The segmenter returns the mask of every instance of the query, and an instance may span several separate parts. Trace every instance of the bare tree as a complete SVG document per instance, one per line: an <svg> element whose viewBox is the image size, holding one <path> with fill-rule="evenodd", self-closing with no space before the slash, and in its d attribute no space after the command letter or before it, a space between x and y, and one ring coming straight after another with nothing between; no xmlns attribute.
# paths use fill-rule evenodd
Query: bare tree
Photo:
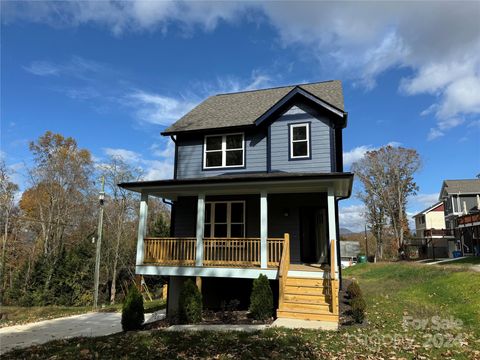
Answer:
<svg viewBox="0 0 480 360"><path fill-rule="evenodd" d="M372 227L376 227L380 226L382 216L387 216L390 221L394 234L395 242L394 246L399 250L403 248L404 244L404 237L405 229L408 228L408 221L406 215L406 208L408 197L415 194L419 190L414 180L414 174L420 168L421 164L420 158L416 150L399 147L386 146L376 150L367 152L363 158L352 165L352 170L360 180L363 186L360 198L364 201L369 214L368 218Z"/></svg>
<svg viewBox="0 0 480 360"><path fill-rule="evenodd" d="M18 190L18 185L10 181L9 172L3 160L0 160L0 217L3 221L3 229L2 250L0 268L0 281L1 283L0 306L3 302L3 297L5 289L5 277L6 253L7 243L9 236L9 231L11 227L11 216L15 206L15 195Z"/></svg>
<svg viewBox="0 0 480 360"><path fill-rule="evenodd" d="M105 177L106 190L108 197L106 203L105 214L107 223L106 244L108 248L106 254L110 264L107 273L111 274L110 303L114 305L116 295L117 277L121 266L127 262L122 258L127 252L128 245L134 244L135 240L133 228L127 224L136 218L135 204L136 196L131 192L117 186L119 183L139 180L142 173L140 168L135 168L124 161L121 157L113 156L108 162L99 166L101 174Z"/></svg>

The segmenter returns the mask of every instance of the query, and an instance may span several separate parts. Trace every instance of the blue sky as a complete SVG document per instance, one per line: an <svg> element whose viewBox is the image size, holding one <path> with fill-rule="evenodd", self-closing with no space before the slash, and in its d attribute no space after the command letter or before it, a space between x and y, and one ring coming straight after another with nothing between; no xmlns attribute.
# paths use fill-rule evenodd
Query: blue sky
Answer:
<svg viewBox="0 0 480 360"><path fill-rule="evenodd" d="M420 190L419 195L409 201L409 214L421 210L436 200L443 179L471 178L480 172L480 8L479 2L452 3L409 2L407 6L400 2L333 3L181 2L81 2L2 2L1 63L1 154L23 188L28 186L24 167L31 161L27 143L49 130L74 137L81 146L91 150L97 162L116 154L143 168L148 179L172 177L173 148L168 140L158 135L165 127L208 96L216 93L335 79L343 80L346 109L349 113L349 123L344 132L344 158L347 165L360 158L365 151L390 143L417 149L423 159L423 167L416 177ZM341 209L341 225L356 230L362 229L361 203L354 198L343 202Z"/></svg>

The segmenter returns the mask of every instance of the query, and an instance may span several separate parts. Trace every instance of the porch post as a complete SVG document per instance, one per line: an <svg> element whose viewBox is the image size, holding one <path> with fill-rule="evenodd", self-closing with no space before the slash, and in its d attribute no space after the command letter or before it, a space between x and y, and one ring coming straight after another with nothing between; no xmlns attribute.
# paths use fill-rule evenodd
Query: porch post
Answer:
<svg viewBox="0 0 480 360"><path fill-rule="evenodd" d="M335 240L335 244L337 242L336 231L336 225L335 202L335 198L333 188L329 187L328 190L328 197L327 201L328 207L328 217L329 239L329 243L331 243L331 240ZM335 251L334 263L329 265L334 269L336 274L338 271L338 255L336 251Z"/></svg>
<svg viewBox="0 0 480 360"><path fill-rule="evenodd" d="M204 230L205 208L205 193L199 193L197 201L197 211L196 234L196 266L203 266L203 244Z"/></svg>
<svg viewBox="0 0 480 360"><path fill-rule="evenodd" d="M139 215L139 219L137 243L136 265L143 265L144 259L144 239L146 235L147 231L148 204L148 194L142 192L141 197Z"/></svg>
<svg viewBox="0 0 480 360"><path fill-rule="evenodd" d="M261 242L260 251L261 268L267 268L268 256L267 252L268 250L267 242L268 234L268 209L267 192L263 190L260 195L260 234Z"/></svg>

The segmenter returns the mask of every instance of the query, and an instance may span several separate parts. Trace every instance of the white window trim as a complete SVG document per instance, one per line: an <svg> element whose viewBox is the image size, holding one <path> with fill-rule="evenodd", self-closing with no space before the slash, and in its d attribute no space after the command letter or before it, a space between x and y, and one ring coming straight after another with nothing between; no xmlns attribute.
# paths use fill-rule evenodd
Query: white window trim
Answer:
<svg viewBox="0 0 480 360"><path fill-rule="evenodd" d="M204 234L204 238L214 238L214 224L227 224L227 234L226 238L231 238L231 224L236 225L240 224L243 225L243 239L247 235L245 234L246 228L246 202L243 200L239 200L237 201L209 201L204 204L210 204L210 222L204 222L204 226L206 225L210 225L210 234ZM231 218L231 203L243 203L243 223L237 222L232 223ZM227 204L227 212L226 223L215 223L215 204L219 204L217 203ZM218 239L223 239L222 237Z"/></svg>
<svg viewBox="0 0 480 360"><path fill-rule="evenodd" d="M293 159L299 159L310 158L310 124L308 123L300 123L298 124L291 124L289 125L290 129L289 128L290 134L290 145L289 143L290 151L290 158ZM305 142L306 140L307 146L307 155L295 156L294 157L293 150L293 144L297 142ZM306 139L298 140L294 140L293 137L293 129L300 127L306 127Z"/></svg>
<svg viewBox="0 0 480 360"><path fill-rule="evenodd" d="M245 137L244 133L229 133L226 134L205 135L204 139L203 154L203 169L209 170L211 169L234 168L239 168L244 167L245 163ZM226 165L226 155L227 151L238 151L242 150L242 165ZM222 166L214 166L206 167L207 162L206 159L207 152L218 152L221 151L222 155ZM234 149L226 149L226 137L232 135L242 135L242 147ZM207 137L222 137L222 145L220 150L207 150Z"/></svg>

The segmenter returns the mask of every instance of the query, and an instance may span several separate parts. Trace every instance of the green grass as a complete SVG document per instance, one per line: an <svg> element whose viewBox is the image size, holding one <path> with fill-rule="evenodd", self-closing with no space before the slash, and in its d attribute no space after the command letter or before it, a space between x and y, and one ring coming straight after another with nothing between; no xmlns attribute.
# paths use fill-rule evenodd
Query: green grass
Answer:
<svg viewBox="0 0 480 360"><path fill-rule="evenodd" d="M461 268L436 267L409 263L360 264L345 270L344 275L358 279L367 303L367 315L368 323L364 326L347 326L336 332L305 330L268 329L262 332L250 333L181 332L147 331L123 333L97 338L80 338L56 341L27 349L7 353L3 359L30 358L51 358L74 359L79 357L96 358L189 359L193 358L220 359L327 359L335 358L344 359L366 358L411 359L443 358L464 359L480 358L480 288L480 273ZM432 323L433 315L445 320L459 319L463 324L454 328L436 328L436 323ZM401 326L405 317L427 322L424 329Z"/></svg>
<svg viewBox="0 0 480 360"><path fill-rule="evenodd" d="M22 324L44 320L86 313L92 311L92 306L84 307L49 306L37 307L2 306L0 312L5 316L0 322L0 327L10 326L18 324ZM144 304L145 312L150 313L165 308L166 304L165 300L161 299L160 300L146 301ZM121 303L113 305L108 305L99 309L102 312L114 312L121 311L122 307Z"/></svg>

